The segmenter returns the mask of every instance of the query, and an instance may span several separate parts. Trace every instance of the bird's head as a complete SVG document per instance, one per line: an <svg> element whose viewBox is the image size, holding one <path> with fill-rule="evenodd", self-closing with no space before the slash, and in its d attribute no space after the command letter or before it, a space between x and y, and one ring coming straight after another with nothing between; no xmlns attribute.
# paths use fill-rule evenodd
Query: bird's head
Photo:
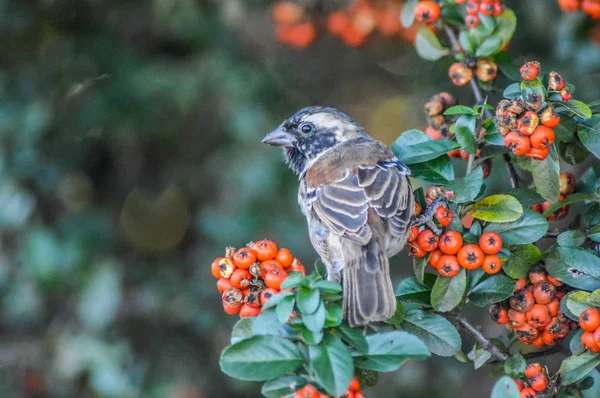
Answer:
<svg viewBox="0 0 600 398"><path fill-rule="evenodd" d="M274 146L278 146L284 148L284 156L291 169L297 174L301 174L309 164L326 151L344 142L363 137L368 137L362 125L342 112L334 108L313 106L302 109L286 120L278 127L263 138L262 142Z"/></svg>

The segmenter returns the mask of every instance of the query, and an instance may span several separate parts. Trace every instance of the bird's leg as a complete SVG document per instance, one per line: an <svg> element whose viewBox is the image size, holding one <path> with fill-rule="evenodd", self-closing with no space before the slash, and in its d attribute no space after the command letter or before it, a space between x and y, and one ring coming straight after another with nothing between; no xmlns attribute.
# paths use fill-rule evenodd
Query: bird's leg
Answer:
<svg viewBox="0 0 600 398"><path fill-rule="evenodd" d="M439 207L446 204L446 196L443 194L439 194L433 201L431 204L427 205L423 212L420 216L414 218L410 225L411 226L417 226L426 225L438 236L441 232L437 227L433 221L435 213Z"/></svg>

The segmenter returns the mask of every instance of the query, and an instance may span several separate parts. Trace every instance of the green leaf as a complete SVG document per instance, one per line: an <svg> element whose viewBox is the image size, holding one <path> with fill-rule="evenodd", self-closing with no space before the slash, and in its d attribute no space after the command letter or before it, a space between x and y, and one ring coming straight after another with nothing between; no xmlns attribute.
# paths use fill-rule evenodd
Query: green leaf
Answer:
<svg viewBox="0 0 600 398"><path fill-rule="evenodd" d="M586 347L584 347L581 341L581 338L584 332L581 328L574 333L569 343L569 348L572 354L574 355L578 355L582 353L586 350Z"/></svg>
<svg viewBox="0 0 600 398"><path fill-rule="evenodd" d="M318 275L322 278L326 278L327 272L326 267L322 260L319 257L314 263L314 267L317 274Z"/></svg>
<svg viewBox="0 0 600 398"><path fill-rule="evenodd" d="M418 130L408 130L403 133L394 143L391 148L396 155L403 163L408 165L412 164L425 162L439 157L454 149L459 147L454 141L446 140L434 140Z"/></svg>
<svg viewBox="0 0 600 398"><path fill-rule="evenodd" d="M459 117L455 124L454 130L455 136L458 142L463 149L470 154L475 154L477 149L477 144L474 131L476 127L477 120L474 116L468 115L463 115Z"/></svg>
<svg viewBox="0 0 600 398"><path fill-rule="evenodd" d="M281 289L287 289L294 288L302 286L308 286L308 278L301 273L297 272L290 272L286 278L281 285Z"/></svg>
<svg viewBox="0 0 600 398"><path fill-rule="evenodd" d="M591 306L595 307L600 308L600 289L596 289L591 293L590 294L587 300L587 301L590 305Z"/></svg>
<svg viewBox="0 0 600 398"><path fill-rule="evenodd" d="M589 119L584 121L578 126L577 133L578 137L581 142L596 158L600 158L600 115L594 115Z"/></svg>
<svg viewBox="0 0 600 398"><path fill-rule="evenodd" d="M473 201L477 197L481 190L483 183L483 171L481 167L478 167L465 177L454 180L446 185L446 190L454 193L454 198L451 200L456 203L464 203Z"/></svg>
<svg viewBox="0 0 600 398"><path fill-rule="evenodd" d="M435 275L426 273L422 284L419 282L416 277L409 277L402 280L396 288L395 293L397 298L402 301L427 305L431 305L431 291L435 283L436 279Z"/></svg>
<svg viewBox="0 0 600 398"><path fill-rule="evenodd" d="M502 15L496 18L496 29L495 34L501 38L503 43L502 48L508 44L511 40L516 29L517 25L517 19L513 11L506 8Z"/></svg>
<svg viewBox="0 0 600 398"><path fill-rule="evenodd" d="M590 229L588 233L588 237L593 241L596 242L600 242L600 224L598 224Z"/></svg>
<svg viewBox="0 0 600 398"><path fill-rule="evenodd" d="M520 86L522 95L522 99L527 103L527 99L530 95L534 94L539 96L545 102L545 96L546 92L542 83L539 79L534 79L536 80L526 81L527 80L522 81Z"/></svg>
<svg viewBox="0 0 600 398"><path fill-rule="evenodd" d="M546 269L553 277L573 287L588 291L592 291L600 288L600 260L597 256L586 250L578 248L562 247L557 246L551 249L546 256Z"/></svg>
<svg viewBox="0 0 600 398"><path fill-rule="evenodd" d="M561 115L559 125L554 128L555 136L555 141L562 142L568 142L572 141L577 127L577 123L569 116L565 115Z"/></svg>
<svg viewBox="0 0 600 398"><path fill-rule="evenodd" d="M502 49L504 44L501 37L494 35L495 36L490 36L485 39L479 46L476 51L475 55L479 57L485 57L490 56L496 53Z"/></svg>
<svg viewBox="0 0 600 398"><path fill-rule="evenodd" d="M596 366L600 365L600 355L595 353L585 352L584 353L574 356L569 357L563 361L560 367L561 375L561 384L566 385L570 385L586 377Z"/></svg>
<svg viewBox="0 0 600 398"><path fill-rule="evenodd" d="M521 90L520 85L519 83L514 83L512 84L511 84L504 90L503 95L505 98L510 99L518 98L521 94Z"/></svg>
<svg viewBox="0 0 600 398"><path fill-rule="evenodd" d="M468 209L467 213L473 215L474 217L485 221L501 223L509 222L517 220L523 213L523 208L516 198L508 195L491 195L477 202Z"/></svg>
<svg viewBox="0 0 600 398"><path fill-rule="evenodd" d="M276 308L276 312L278 320L281 324L286 323L290 317L294 309L295 302L295 298L292 296L288 296L281 301Z"/></svg>
<svg viewBox="0 0 600 398"><path fill-rule="evenodd" d="M506 192L506 194L515 197L522 205L524 209L529 208L534 205L543 203L545 200L535 191L531 189L523 188L517 188Z"/></svg>
<svg viewBox="0 0 600 398"><path fill-rule="evenodd" d="M460 105L456 105L447 109L443 114L446 115L461 115L463 114L475 116L478 114L471 108L466 106Z"/></svg>
<svg viewBox="0 0 600 398"><path fill-rule="evenodd" d="M338 337L329 334L324 337L322 344L309 346L309 364L317 381L330 395L339 396L344 394L350 384L354 371L353 360L347 348Z"/></svg>
<svg viewBox="0 0 600 398"><path fill-rule="evenodd" d="M588 105L582 102L577 100L572 99L561 103L561 105L568 109L578 116L584 119L588 119L592 117L592 112Z"/></svg>
<svg viewBox="0 0 600 398"><path fill-rule="evenodd" d="M324 335L323 331L318 332L314 333L310 331L304 327L300 327L300 335L302 339L306 344L311 345L316 345L321 343L324 337Z"/></svg>
<svg viewBox="0 0 600 398"><path fill-rule="evenodd" d="M476 50L476 44L474 40L467 31L463 30L461 30L459 34L459 41L461 45L461 46L466 52L470 54L474 54Z"/></svg>
<svg viewBox="0 0 600 398"><path fill-rule="evenodd" d="M321 302L320 294L318 289L302 288L298 288L296 295L296 300L298 308L302 314L312 314L316 311L319 306Z"/></svg>
<svg viewBox="0 0 600 398"><path fill-rule="evenodd" d="M425 257L418 258L414 257L413 260L413 268L415 276L418 282L422 283L424 279L425 272L424 272L428 262L429 256L425 256Z"/></svg>
<svg viewBox="0 0 600 398"><path fill-rule="evenodd" d="M512 377L516 378L520 378L526 369L527 363L523 356L518 353L513 356L507 359L504 364L504 370L506 374Z"/></svg>
<svg viewBox="0 0 600 398"><path fill-rule="evenodd" d="M224 349L221 355L219 363L222 371L229 376L242 380L253 381L263 381L277 378L297 370L303 365L304 360L298 349L294 343L284 338L275 336L255 336L248 339L244 339Z"/></svg>
<svg viewBox="0 0 600 398"><path fill-rule="evenodd" d="M427 162L414 164L410 166L411 174L412 178L420 179L435 184L446 184L455 179L454 168L450 159L446 154L433 160Z"/></svg>
<svg viewBox="0 0 600 398"><path fill-rule="evenodd" d="M521 245L507 246L506 248L511 252L510 256L506 262L504 262L502 268L507 275L514 279L521 279L527 277L528 274L532 266L542 261L542 254L536 246L532 244Z"/></svg>
<svg viewBox="0 0 600 398"><path fill-rule="evenodd" d="M230 343L234 344L244 339L249 338L253 336L252 329L253 331L253 323L254 317L248 317L239 320L234 326L232 330Z"/></svg>
<svg viewBox="0 0 600 398"><path fill-rule="evenodd" d="M582 245L585 241L586 237L581 231L577 230L572 230L570 231L566 231L560 234L557 238L557 242L560 246L565 247L578 247Z"/></svg>
<svg viewBox="0 0 600 398"><path fill-rule="evenodd" d="M440 312L447 312L455 308L461 301L466 289L466 271L462 267L458 274L451 278L439 276L432 290L431 297L431 302L434 309Z"/></svg>
<svg viewBox="0 0 600 398"><path fill-rule="evenodd" d="M455 327L447 320L438 314L429 313L419 310L411 310L407 312L402 328L408 332L418 337L424 342L431 353L441 356L452 356L458 353L462 345L462 342L459 334Z"/></svg>
<svg viewBox="0 0 600 398"><path fill-rule="evenodd" d="M437 36L426 27L421 27L419 30L414 43L417 54L425 60L434 61L450 54L450 50L444 47L440 42Z"/></svg>
<svg viewBox="0 0 600 398"><path fill-rule="evenodd" d="M536 187L536 191L545 199L553 203L558 200L560 188L559 184L560 164L558 155L554 146L552 146L548 155L544 160L536 162L532 172L533 179Z"/></svg>
<svg viewBox="0 0 600 398"><path fill-rule="evenodd" d="M284 299L289 296L293 296L293 292L280 292L272 297L263 305L262 310L264 312L268 309L274 307L275 307Z"/></svg>
<svg viewBox="0 0 600 398"><path fill-rule="evenodd" d="M405 318L406 314L404 306L401 301L397 300L396 310L393 316L390 318L384 321L384 323L391 325L397 325L403 322Z"/></svg>
<svg viewBox="0 0 600 398"><path fill-rule="evenodd" d="M258 316L254 318L252 325L252 334L255 335L280 336L287 337L292 335L292 331L288 325L280 323L276 311L270 310L265 312L263 308L263 312Z"/></svg>
<svg viewBox="0 0 600 398"><path fill-rule="evenodd" d="M521 396L514 380L507 376L503 376L495 383L491 393L491 398L520 398Z"/></svg>
<svg viewBox="0 0 600 398"><path fill-rule="evenodd" d="M398 331L391 331L370 335L366 337L368 348L367 354L353 353L356 367L381 372L391 372L397 370L404 363L408 360L425 360L431 356L424 343L415 336L406 332Z"/></svg>
<svg viewBox="0 0 600 398"><path fill-rule="evenodd" d="M368 346L367 341L365 337L362 333L362 328L351 328L347 323L343 322L336 330L339 332L341 338L347 343L351 346L355 348L362 353L366 354L368 351Z"/></svg>
<svg viewBox="0 0 600 398"><path fill-rule="evenodd" d="M471 351L468 354L468 359L472 360L473 362L474 369L478 369L482 367L491 357L491 353L483 348L478 343L473 346Z"/></svg>
<svg viewBox="0 0 600 398"><path fill-rule="evenodd" d="M323 328L325 324L326 316L326 312L324 303L320 300L319 306L315 312L311 314L302 314L302 318L305 325L308 330L315 333L320 332Z"/></svg>
<svg viewBox="0 0 600 398"><path fill-rule="evenodd" d="M581 291L573 291L564 297L565 304L570 313L575 317L578 318L583 311L590 307L589 301L590 293Z"/></svg>
<svg viewBox="0 0 600 398"><path fill-rule="evenodd" d="M413 23L415 18L414 13L415 8L419 1L420 0L408 0L404 5L402 9L401 16L401 22L403 27L406 28L410 27Z"/></svg>
<svg viewBox="0 0 600 398"><path fill-rule="evenodd" d="M337 294L342 292L342 288L340 284L332 281L323 280L319 280L321 281L317 281L314 285L314 288L318 289L323 292L326 293L333 294Z"/></svg>
<svg viewBox="0 0 600 398"><path fill-rule="evenodd" d="M267 381L262 387L261 394L268 398L280 398L284 396L292 394L306 385L306 381L302 377L294 376L284 376L277 379Z"/></svg>
<svg viewBox="0 0 600 398"><path fill-rule="evenodd" d="M493 303L499 302L510 297L513 294L515 285L514 281L510 278L504 275L496 274L484 280L473 288L468 294L469 300L474 304L478 306L483 307Z"/></svg>
<svg viewBox="0 0 600 398"><path fill-rule="evenodd" d="M342 323L343 317L343 311L342 307L340 303L326 303L326 320L325 327L334 327L338 326Z"/></svg>
<svg viewBox="0 0 600 398"><path fill-rule="evenodd" d="M485 232L496 232L500 234L504 244L512 244L521 245L536 242L544 236L548 229L548 222L545 217L534 211L530 210L525 210L520 218L513 222L507 223L494 223L490 224L485 228Z"/></svg>
<svg viewBox="0 0 600 398"><path fill-rule="evenodd" d="M267 398L279 398L283 396L291 395L296 391L302 388L307 384L305 379L301 377L295 376L284 376L279 378L267 381L262 387L261 394Z"/></svg>

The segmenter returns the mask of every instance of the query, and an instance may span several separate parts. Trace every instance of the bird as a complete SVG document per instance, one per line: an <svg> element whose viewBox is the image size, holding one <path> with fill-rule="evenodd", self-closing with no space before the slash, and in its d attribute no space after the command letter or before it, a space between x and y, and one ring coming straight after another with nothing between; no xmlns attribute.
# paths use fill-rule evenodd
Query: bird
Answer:
<svg viewBox="0 0 600 398"><path fill-rule="evenodd" d="M298 203L307 221L310 240L326 267L327 279L341 284L343 288L343 316L350 326L355 327L389 319L396 313L396 300L389 267L389 258L402 250L407 240L415 207L415 201L409 178L410 171L385 144L372 138L361 124L343 112L331 107L311 106L299 110L263 138L262 143L283 148L284 158L289 167L299 178Z"/></svg>

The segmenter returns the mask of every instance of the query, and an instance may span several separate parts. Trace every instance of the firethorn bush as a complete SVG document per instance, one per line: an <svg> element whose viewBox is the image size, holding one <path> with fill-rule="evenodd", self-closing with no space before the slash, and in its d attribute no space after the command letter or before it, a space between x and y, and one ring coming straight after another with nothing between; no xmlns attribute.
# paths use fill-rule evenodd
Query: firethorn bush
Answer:
<svg viewBox="0 0 600 398"><path fill-rule="evenodd" d="M414 191L416 216L432 210L432 220L409 230L407 249L413 258L414 275L396 283L397 312L390 320L357 329L350 328L341 315L342 286L327 280L323 265L318 261L310 275L289 251L266 239L237 250L231 248L210 266L227 313L242 317L232 330L231 343L222 353L220 364L223 372L238 379L265 382L262 392L265 397L363 397L377 381L379 373L396 371L408 360L425 360L434 355L471 361L476 369L490 363L500 376L491 392L492 398L580 397L582 391L591 386L589 375L600 363L600 180L591 167L578 179L561 167L578 164L590 157L600 158L600 102L582 103L568 77L533 60L516 64L507 52L518 23L515 14L498 0L391 1L357 1L323 15L307 6L288 1L277 3L272 9L277 38L284 44L303 49L317 39L317 31L328 31L353 47L365 44L371 35L404 36L413 29L415 50L426 61L447 60L449 80L460 90L471 90L475 100L470 104L458 104L452 92L435 93L424 105L427 129L402 131L390 149L410 168L412 178L421 185ZM506 329L502 336L491 340L465 318L464 310L471 305L488 309L492 320ZM558 1L564 12L582 10L596 20L600 15L600 1ZM511 188L503 192L489 192L486 180L493 172L506 179ZM557 370L531 360L559 353L566 355ZM471 336L476 344L465 348L459 330ZM569 224L556 222L573 215Z"/></svg>

